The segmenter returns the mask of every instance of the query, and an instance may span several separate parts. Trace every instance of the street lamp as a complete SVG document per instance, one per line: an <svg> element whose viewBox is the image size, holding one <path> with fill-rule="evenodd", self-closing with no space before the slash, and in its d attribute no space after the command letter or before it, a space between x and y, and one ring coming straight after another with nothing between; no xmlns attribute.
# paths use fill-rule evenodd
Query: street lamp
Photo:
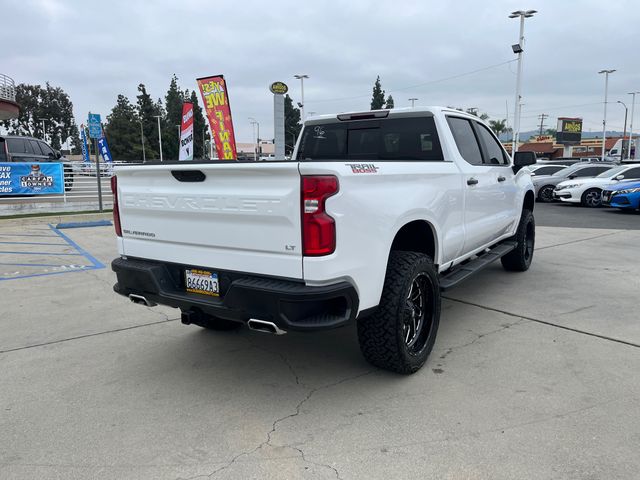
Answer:
<svg viewBox="0 0 640 480"><path fill-rule="evenodd" d="M141 130L141 139L143 158L143 163L146 163L146 159L145 148L144 139L143 126L142 119L137 120L139 121Z"/></svg>
<svg viewBox="0 0 640 480"><path fill-rule="evenodd" d="M610 74L616 71L615 69L610 69L608 70L602 70L597 73L600 74L605 74L605 89L604 106L603 127L602 150L601 156L601 160L604 161L605 157L605 151L606 129L607 103L608 99L608 78Z"/></svg>
<svg viewBox="0 0 640 480"><path fill-rule="evenodd" d="M47 119L38 119L38 121L42 122L43 134L43 139L46 143L47 140L46 135L46 127L45 122L51 122L51 119L49 118L45 118Z"/></svg>
<svg viewBox="0 0 640 480"><path fill-rule="evenodd" d="M640 93L640 92L630 92L627 94L632 95L632 101L631 116L630 120L629 139L629 145L627 155L627 160L630 160L631 156L631 147L633 140L633 134L632 136L633 128L634 111L635 101L635 95L639 93Z"/></svg>
<svg viewBox="0 0 640 480"><path fill-rule="evenodd" d="M305 74L296 74L293 78L299 79L301 83L301 103L299 103L299 105L301 109L301 118L304 123L305 118L304 109L304 107L305 102L304 101L304 80L305 78L309 78L309 76Z"/></svg>
<svg viewBox="0 0 640 480"><path fill-rule="evenodd" d="M254 161L257 161L257 154L259 147L259 137L260 139L259 132L259 123L255 118L251 117L249 117L249 119L254 129L254 134L255 132L255 128L257 125L257 136L255 136L256 141L254 151Z"/></svg>
<svg viewBox="0 0 640 480"><path fill-rule="evenodd" d="M415 102L416 101L419 99L414 97L407 100L411 101L411 107L414 108Z"/></svg>
<svg viewBox="0 0 640 480"><path fill-rule="evenodd" d="M622 144L622 148L620 154L620 161L622 162L624 158L625 148L625 143L626 131L627 123L628 109L625 103L621 101L617 101L617 103L622 104L625 109L625 115L623 133Z"/></svg>
<svg viewBox="0 0 640 480"><path fill-rule="evenodd" d="M157 115L153 116L157 118L158 126L159 140L160 158L160 162L163 162L162 142L161 133L161 129L160 120L161 116L159 115Z"/></svg>
<svg viewBox="0 0 640 480"><path fill-rule="evenodd" d="M516 152L519 139L520 121L520 115L521 111L520 107L521 101L521 87L522 65L524 49L524 20L533 16L538 11L534 10L520 10L512 12L509 16L509 18L520 18L520 24L519 41L517 45L512 45L513 52L518 55L518 66L516 84L514 123L514 132L512 144L512 155Z"/></svg>

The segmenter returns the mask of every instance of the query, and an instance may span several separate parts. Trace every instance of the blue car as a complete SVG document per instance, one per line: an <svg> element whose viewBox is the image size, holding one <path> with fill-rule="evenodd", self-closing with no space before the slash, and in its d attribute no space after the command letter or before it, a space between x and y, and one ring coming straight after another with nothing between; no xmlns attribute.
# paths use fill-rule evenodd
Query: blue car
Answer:
<svg viewBox="0 0 640 480"><path fill-rule="evenodd" d="M627 210L631 210L640 209L640 181L636 181L621 183L614 185L610 185L607 189L603 190L602 195L603 204L616 208Z"/></svg>

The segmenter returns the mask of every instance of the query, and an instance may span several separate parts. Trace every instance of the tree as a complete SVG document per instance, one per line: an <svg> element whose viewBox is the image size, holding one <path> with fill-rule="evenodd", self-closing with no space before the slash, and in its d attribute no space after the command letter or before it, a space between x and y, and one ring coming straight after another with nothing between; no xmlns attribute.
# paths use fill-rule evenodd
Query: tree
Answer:
<svg viewBox="0 0 640 480"><path fill-rule="evenodd" d="M286 93L284 105L285 125L285 155L291 155L295 146L295 142L300 132L302 126L300 122L301 118L300 109L295 106L290 96Z"/></svg>
<svg viewBox="0 0 640 480"><path fill-rule="evenodd" d="M478 109L476 108L468 108L465 112L473 115L476 116L482 120L486 120L490 117L489 116L488 114L484 113L479 114ZM456 109L462 111L462 109L458 108Z"/></svg>
<svg viewBox="0 0 640 480"><path fill-rule="evenodd" d="M557 132L557 129L551 128L547 128L549 129L545 129L544 132L545 135L556 136Z"/></svg>
<svg viewBox="0 0 640 480"><path fill-rule="evenodd" d="M147 159L159 159L158 134L157 119L154 117L159 114L157 106L153 101L151 97L147 92L144 84L139 84L138 89L140 93L137 97L137 113L142 122L143 130L146 143L145 147Z"/></svg>
<svg viewBox="0 0 640 480"><path fill-rule="evenodd" d="M47 140L53 148L58 149L70 138L75 141L78 136L78 130L73 115L73 105L67 93L61 87L53 87L47 82L44 87L37 85L19 84L16 88L16 101L20 106L20 112L18 118L0 122L11 134L33 136ZM47 135L45 139L42 119L45 119L45 128Z"/></svg>
<svg viewBox="0 0 640 480"><path fill-rule="evenodd" d="M390 94L387 98L386 103L384 107L386 109L390 109L394 108L394 101L392 96Z"/></svg>
<svg viewBox="0 0 640 480"><path fill-rule="evenodd" d="M370 106L372 110L382 109L384 105L385 101L385 91L381 87L380 77L378 75L374 84L373 89L372 98Z"/></svg>
<svg viewBox="0 0 640 480"><path fill-rule="evenodd" d="M105 132L111 153L115 160L123 160L128 161L135 160L139 161L143 159L139 119L136 111L136 107L132 105L127 97L123 95L118 95L116 103L111 112L107 117L107 122L105 126ZM145 140L145 154L149 147L148 143Z"/></svg>
<svg viewBox="0 0 640 480"><path fill-rule="evenodd" d="M184 93L178 87L176 74L174 74L171 80L169 88L165 97L166 113L166 141L165 138L165 131L163 131L163 153L166 158L171 159L178 159L179 153L179 130L177 125L181 125L182 115L182 109L184 101Z"/></svg>
<svg viewBox="0 0 640 480"><path fill-rule="evenodd" d="M489 121L489 125L494 132L498 137L503 133L505 133L506 127L506 119L501 119L503 120L493 120Z"/></svg>

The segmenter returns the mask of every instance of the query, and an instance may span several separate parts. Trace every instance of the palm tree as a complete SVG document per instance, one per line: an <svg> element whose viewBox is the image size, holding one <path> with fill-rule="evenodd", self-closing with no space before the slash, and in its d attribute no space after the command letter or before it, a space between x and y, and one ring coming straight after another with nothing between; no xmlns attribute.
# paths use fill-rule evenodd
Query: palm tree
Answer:
<svg viewBox="0 0 640 480"><path fill-rule="evenodd" d="M491 128L495 133L498 137L503 133L506 133L507 130L506 125L506 119L501 119L503 120L491 120L490 119L489 124Z"/></svg>

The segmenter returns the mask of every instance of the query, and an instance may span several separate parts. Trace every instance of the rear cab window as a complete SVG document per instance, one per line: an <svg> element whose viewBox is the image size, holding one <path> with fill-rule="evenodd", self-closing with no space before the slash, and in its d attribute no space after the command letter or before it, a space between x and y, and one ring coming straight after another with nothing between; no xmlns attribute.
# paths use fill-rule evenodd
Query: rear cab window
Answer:
<svg viewBox="0 0 640 480"><path fill-rule="evenodd" d="M397 161L443 161L443 156L433 117L407 117L364 120L333 120L322 123L306 125L303 131L297 156L298 161L362 160Z"/></svg>
<svg viewBox="0 0 640 480"><path fill-rule="evenodd" d="M21 138L8 138L6 140L8 148L10 154L23 154L27 153L27 148L25 139Z"/></svg>

